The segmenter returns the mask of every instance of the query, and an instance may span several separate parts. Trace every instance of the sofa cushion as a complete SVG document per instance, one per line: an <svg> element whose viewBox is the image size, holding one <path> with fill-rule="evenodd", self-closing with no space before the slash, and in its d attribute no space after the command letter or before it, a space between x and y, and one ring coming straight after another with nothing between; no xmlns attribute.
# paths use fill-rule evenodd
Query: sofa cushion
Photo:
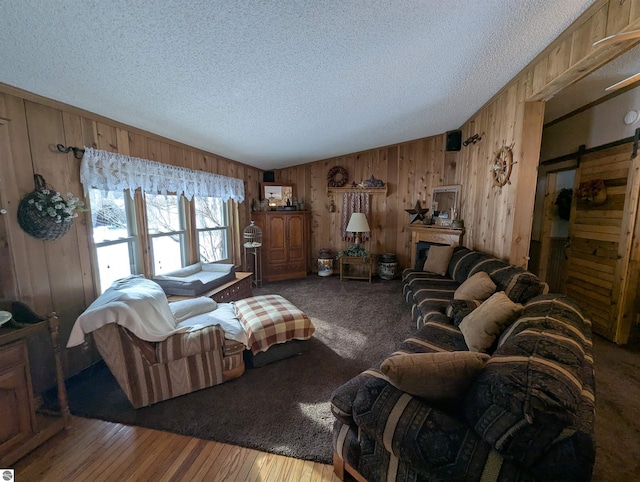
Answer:
<svg viewBox="0 0 640 482"><path fill-rule="evenodd" d="M423 271L435 273L442 275L446 275L451 258L453 254L454 246L431 246L429 250L427 258L424 264Z"/></svg>
<svg viewBox="0 0 640 482"><path fill-rule="evenodd" d="M407 481L446 480L475 480L470 474L482 473L485 466L491 471L488 459L494 462L492 474L501 473L502 458L491 453L490 446L479 437L468 424L451 413L433 407L422 400L397 389L384 379L370 378L359 389L353 404L354 419L358 428L358 438L362 452L358 468L365 480L403 480ZM405 477L400 474L390 477L391 467L376 467L376 462L388 454L392 454L393 464L410 464L409 472ZM517 477L509 480L533 480ZM507 480L503 476L492 480Z"/></svg>
<svg viewBox="0 0 640 482"><path fill-rule="evenodd" d="M447 276L422 271L406 270L403 274L403 296L407 302L412 304L417 302L415 295L418 291L450 292L450 295L447 295L447 300L452 299L453 295L459 284Z"/></svg>
<svg viewBox="0 0 640 482"><path fill-rule="evenodd" d="M406 270L403 274L403 293L406 301L412 305L412 316L418 328L428 321L432 315L436 315L440 313L444 314L447 304L453 297L453 295L459 284L446 276L420 271Z"/></svg>
<svg viewBox="0 0 640 482"><path fill-rule="evenodd" d="M514 266L500 260L494 259L490 259L481 263L475 267L476 271L480 270L488 273L497 286L496 291L504 291L511 300L517 303L525 303L530 299L542 293L543 285L535 275L523 268Z"/></svg>
<svg viewBox="0 0 640 482"><path fill-rule="evenodd" d="M449 267L448 272L452 279L461 284L477 271L473 269L480 263L488 259L492 259L491 256L481 252L471 250L465 247L456 247L452 256Z"/></svg>
<svg viewBox="0 0 640 482"><path fill-rule="evenodd" d="M590 323L571 300L559 295L544 295L536 298L526 305L521 315L502 336L497 349L468 392L465 402L465 413L469 422L481 436L506 458L514 460L538 473L540 478L550 480L552 472L556 479L589 480L595 456L593 435L594 397L594 377Z"/></svg>
<svg viewBox="0 0 640 482"><path fill-rule="evenodd" d="M443 320L439 321L435 320L427 322L422 326L411 336L402 342L396 353L425 353L438 352L461 351L467 351L468 349L463 336L459 329L450 323L446 315L442 314Z"/></svg>
<svg viewBox="0 0 640 482"><path fill-rule="evenodd" d="M464 247L456 247L450 262L448 271L452 278L461 284L473 275L479 272L486 272L496 284L496 291L504 291L511 300L517 303L524 303L535 296L543 293L545 285L533 274L526 270L490 256L484 253L474 251Z"/></svg>
<svg viewBox="0 0 640 482"><path fill-rule="evenodd" d="M462 333L470 351L485 352L491 348L497 338L503 331L517 316L522 310L522 305L514 303L508 298L504 292L497 292L464 318L460 323L459 328Z"/></svg>
<svg viewBox="0 0 640 482"><path fill-rule="evenodd" d="M454 351L452 352L441 352L397 355L387 358L381 365L380 369L395 387L412 395L424 398L429 401L439 401L456 400L462 398L477 375L489 359L489 355L464 351Z"/></svg>
<svg viewBox="0 0 640 482"><path fill-rule="evenodd" d="M166 294L189 296L196 296L236 279L234 264L210 263L199 262L177 270L154 276L153 280L160 285Z"/></svg>
<svg viewBox="0 0 640 482"><path fill-rule="evenodd" d="M460 285L456 290L454 294L454 300L478 300L483 301L491 296L496 291L496 285L486 272L478 272L471 276Z"/></svg>
<svg viewBox="0 0 640 482"><path fill-rule="evenodd" d="M482 304L482 301L476 300L456 300L454 299L449 302L447 306L445 314L452 320L455 326L459 326L463 319Z"/></svg>
<svg viewBox="0 0 640 482"><path fill-rule="evenodd" d="M591 335L591 323L589 319L584 317L581 309L574 301L567 297L556 293L537 296L525 304L520 317L501 335L498 346L500 347L511 342L511 338L523 331L530 330L553 330L576 341L582 345L587 345L591 350L592 346Z"/></svg>
<svg viewBox="0 0 640 482"><path fill-rule="evenodd" d="M369 369L355 376L339 387L331 393L331 410L336 419L347 425L355 425L353 418L353 403L360 388L369 378L384 378L384 376L379 370L373 369Z"/></svg>

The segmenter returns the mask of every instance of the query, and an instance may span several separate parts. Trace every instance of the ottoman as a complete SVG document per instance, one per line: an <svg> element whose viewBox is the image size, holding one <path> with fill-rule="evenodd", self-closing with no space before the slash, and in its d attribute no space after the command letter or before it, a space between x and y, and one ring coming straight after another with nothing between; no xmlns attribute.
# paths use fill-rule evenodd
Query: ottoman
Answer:
<svg viewBox="0 0 640 482"><path fill-rule="evenodd" d="M244 299L234 302L238 318L243 325L247 333L249 341L249 349L245 351L245 361L247 366L257 368L276 361L303 353L306 349L306 341L313 335L315 328L309 317L290 302L279 295L262 295Z"/></svg>

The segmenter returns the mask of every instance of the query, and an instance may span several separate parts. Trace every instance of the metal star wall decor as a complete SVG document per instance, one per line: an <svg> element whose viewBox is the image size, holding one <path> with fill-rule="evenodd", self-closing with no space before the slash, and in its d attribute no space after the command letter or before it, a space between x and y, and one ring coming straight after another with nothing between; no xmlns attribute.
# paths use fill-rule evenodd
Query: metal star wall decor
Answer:
<svg viewBox="0 0 640 482"><path fill-rule="evenodd" d="M423 209L420 205L420 201L418 200L415 205L416 206L412 209L405 209L406 212L412 215L410 220L410 224L412 224L416 219L421 220L425 219L424 218L424 214L429 210L427 208Z"/></svg>

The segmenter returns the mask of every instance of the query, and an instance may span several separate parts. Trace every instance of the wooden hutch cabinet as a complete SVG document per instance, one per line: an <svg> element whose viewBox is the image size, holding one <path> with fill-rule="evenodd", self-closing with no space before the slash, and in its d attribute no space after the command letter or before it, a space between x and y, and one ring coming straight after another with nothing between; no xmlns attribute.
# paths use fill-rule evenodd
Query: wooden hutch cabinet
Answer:
<svg viewBox="0 0 640 482"><path fill-rule="evenodd" d="M310 236L310 216L308 211L267 211L252 213L252 218L257 226L262 230L263 277L265 281L273 281L304 277L308 274Z"/></svg>

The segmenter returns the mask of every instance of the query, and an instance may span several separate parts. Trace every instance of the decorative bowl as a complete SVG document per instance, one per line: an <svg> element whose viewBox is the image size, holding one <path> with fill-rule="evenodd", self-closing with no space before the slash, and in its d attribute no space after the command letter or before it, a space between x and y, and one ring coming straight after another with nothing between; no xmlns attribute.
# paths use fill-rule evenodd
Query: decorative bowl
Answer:
<svg viewBox="0 0 640 482"><path fill-rule="evenodd" d="M10 312L6 311L0 311L0 326L1 326L6 323L12 319L12 315Z"/></svg>

